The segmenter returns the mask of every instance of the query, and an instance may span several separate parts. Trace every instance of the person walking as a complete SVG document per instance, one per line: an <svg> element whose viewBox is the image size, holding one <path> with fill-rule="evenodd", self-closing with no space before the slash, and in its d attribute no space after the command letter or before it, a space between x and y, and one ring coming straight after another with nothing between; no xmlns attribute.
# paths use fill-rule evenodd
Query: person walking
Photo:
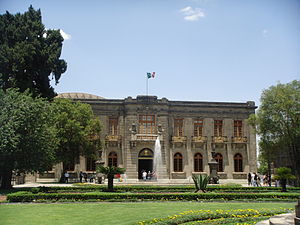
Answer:
<svg viewBox="0 0 300 225"><path fill-rule="evenodd" d="M147 178L147 172L145 171L142 172L142 177L145 182Z"/></svg>
<svg viewBox="0 0 300 225"><path fill-rule="evenodd" d="M250 172L249 171L247 179L248 181L248 186L252 186L251 185L252 176Z"/></svg>
<svg viewBox="0 0 300 225"><path fill-rule="evenodd" d="M80 183L82 183L83 176L83 172L81 170L79 174L80 179Z"/></svg>
<svg viewBox="0 0 300 225"><path fill-rule="evenodd" d="M65 183L68 183L69 179L69 173L66 171L64 175L65 179Z"/></svg>

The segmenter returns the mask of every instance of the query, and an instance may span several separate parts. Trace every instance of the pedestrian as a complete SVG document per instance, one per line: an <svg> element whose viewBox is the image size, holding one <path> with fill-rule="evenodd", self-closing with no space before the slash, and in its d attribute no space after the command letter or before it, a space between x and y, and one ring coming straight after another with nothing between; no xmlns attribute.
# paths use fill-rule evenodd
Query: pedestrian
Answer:
<svg viewBox="0 0 300 225"><path fill-rule="evenodd" d="M88 175L85 171L84 176L85 182L88 182Z"/></svg>
<svg viewBox="0 0 300 225"><path fill-rule="evenodd" d="M95 175L91 174L90 179L90 183L93 183L94 181L94 176Z"/></svg>
<svg viewBox="0 0 300 225"><path fill-rule="evenodd" d="M248 174L248 179L247 177L248 181L248 186L252 185L251 184L251 182L252 176L250 172Z"/></svg>
<svg viewBox="0 0 300 225"><path fill-rule="evenodd" d="M151 171L148 171L147 178L149 180L151 180Z"/></svg>
<svg viewBox="0 0 300 225"><path fill-rule="evenodd" d="M258 186L257 179L258 181L258 177L256 173L254 173L254 185L252 186Z"/></svg>
<svg viewBox="0 0 300 225"><path fill-rule="evenodd" d="M70 174L66 171L64 174L65 179L65 183L68 183L69 175Z"/></svg>
<svg viewBox="0 0 300 225"><path fill-rule="evenodd" d="M147 178L147 172L145 171L142 172L142 177L145 182Z"/></svg>
<svg viewBox="0 0 300 225"><path fill-rule="evenodd" d="M83 176L83 172L81 170L79 174L80 179L80 183L82 183Z"/></svg>
<svg viewBox="0 0 300 225"><path fill-rule="evenodd" d="M263 186L261 184L261 180L260 175L257 175L257 186L259 187Z"/></svg>

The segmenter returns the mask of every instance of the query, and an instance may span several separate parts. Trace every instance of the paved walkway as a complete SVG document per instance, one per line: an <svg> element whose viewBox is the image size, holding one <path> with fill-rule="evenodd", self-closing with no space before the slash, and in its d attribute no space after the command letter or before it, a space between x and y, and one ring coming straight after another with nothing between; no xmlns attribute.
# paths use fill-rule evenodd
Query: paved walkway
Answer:
<svg viewBox="0 0 300 225"><path fill-rule="evenodd" d="M286 214L282 214L274 216L273 216L268 220L262 221L256 224L257 225L293 225L295 224L294 221L295 214L293 213L288 213Z"/></svg>
<svg viewBox="0 0 300 225"><path fill-rule="evenodd" d="M194 183L192 179L173 179L171 180L167 179L156 181L151 181L153 180L147 181L149 180L145 181L134 179L127 179L122 182L119 182L116 178L114 181L114 185L127 185L125 184L134 185L194 185ZM58 183L53 180L51 180L43 179L45 180L39 179L38 182L28 182L24 184L18 185L14 185L14 187L26 187L51 186L70 186L73 184L71 183L67 184L63 183ZM247 182L248 181L243 179L239 180L229 179L221 179L220 182L221 185L228 184L240 184L243 186L248 186ZM104 183L107 184L107 178Z"/></svg>

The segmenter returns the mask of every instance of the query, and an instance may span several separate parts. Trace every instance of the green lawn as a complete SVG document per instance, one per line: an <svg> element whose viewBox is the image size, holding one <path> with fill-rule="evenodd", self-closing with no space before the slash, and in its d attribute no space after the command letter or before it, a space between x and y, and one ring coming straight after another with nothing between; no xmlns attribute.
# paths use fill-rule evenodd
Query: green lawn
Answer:
<svg viewBox="0 0 300 225"><path fill-rule="evenodd" d="M142 220L164 217L188 210L207 209L213 210L220 209L242 209L273 208L277 208L281 207L288 208L294 208L295 203L233 203L229 202L225 203L208 203L186 202L155 202L121 203L65 203L43 204L0 204L0 224L6 225L17 224L15 225L37 224L50 225L68 224L72 225L77 224L83 225L85 224L89 225L93 224L110 225L132 224Z"/></svg>

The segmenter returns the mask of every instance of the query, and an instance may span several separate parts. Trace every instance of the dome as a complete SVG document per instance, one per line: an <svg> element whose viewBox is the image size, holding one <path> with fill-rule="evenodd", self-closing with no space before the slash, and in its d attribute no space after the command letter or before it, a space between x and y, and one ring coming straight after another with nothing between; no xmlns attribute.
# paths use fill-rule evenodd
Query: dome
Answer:
<svg viewBox="0 0 300 225"><path fill-rule="evenodd" d="M103 99L105 98L95 95L86 93L74 92L71 92L67 93L61 93L56 96L57 98L74 99Z"/></svg>

